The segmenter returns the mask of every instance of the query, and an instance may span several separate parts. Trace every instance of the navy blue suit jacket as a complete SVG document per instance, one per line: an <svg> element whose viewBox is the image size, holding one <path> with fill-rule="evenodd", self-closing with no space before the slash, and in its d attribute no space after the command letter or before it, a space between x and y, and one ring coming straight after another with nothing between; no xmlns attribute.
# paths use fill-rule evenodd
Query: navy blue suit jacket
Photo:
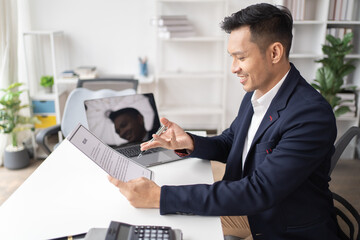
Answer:
<svg viewBox="0 0 360 240"><path fill-rule="evenodd" d="M334 150L334 142L337 134L335 118L331 107L321 95L303 79L297 69L291 63L291 69L283 84L274 98L257 131L242 169L242 155L244 143L253 113L251 98L253 92L245 95L236 118L228 129L218 136L205 138L193 135L195 149L191 156L220 161L226 163L226 170L222 181L216 182L212 185L202 184L186 186L163 186L161 190L160 214L182 213L189 214L222 216L229 215L247 215L254 239L336 239L336 227L333 215L333 203L331 193L328 189L330 160Z"/></svg>

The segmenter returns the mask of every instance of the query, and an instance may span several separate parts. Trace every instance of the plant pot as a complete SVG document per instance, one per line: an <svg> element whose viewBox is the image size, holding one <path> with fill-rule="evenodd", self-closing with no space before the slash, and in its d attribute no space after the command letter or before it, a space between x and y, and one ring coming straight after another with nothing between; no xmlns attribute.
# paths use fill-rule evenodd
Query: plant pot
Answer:
<svg viewBox="0 0 360 240"><path fill-rule="evenodd" d="M50 87L44 87L45 91L45 93L52 93L53 91L52 86Z"/></svg>
<svg viewBox="0 0 360 240"><path fill-rule="evenodd" d="M16 169L21 169L26 167L30 164L30 160L29 155L27 151L24 147L19 147L18 150L13 150L12 148L10 151L7 147L7 149L5 149L4 158L4 166L9 169L15 170Z"/></svg>

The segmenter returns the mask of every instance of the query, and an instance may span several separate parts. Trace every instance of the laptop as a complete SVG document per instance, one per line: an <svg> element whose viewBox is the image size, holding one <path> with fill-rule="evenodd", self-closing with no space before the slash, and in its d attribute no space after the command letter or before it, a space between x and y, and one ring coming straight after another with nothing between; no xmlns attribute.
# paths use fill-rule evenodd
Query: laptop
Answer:
<svg viewBox="0 0 360 240"><path fill-rule="evenodd" d="M109 97L97 99L93 99L84 101L86 116L89 130L102 141L120 153L146 167L157 165L181 159L183 159L173 152L175 151L162 148L151 149L142 154L141 158L137 158L141 151L140 144L150 140L152 136L161 126L156 106L154 97L152 93L146 93L144 94L136 94L121 96Z"/></svg>

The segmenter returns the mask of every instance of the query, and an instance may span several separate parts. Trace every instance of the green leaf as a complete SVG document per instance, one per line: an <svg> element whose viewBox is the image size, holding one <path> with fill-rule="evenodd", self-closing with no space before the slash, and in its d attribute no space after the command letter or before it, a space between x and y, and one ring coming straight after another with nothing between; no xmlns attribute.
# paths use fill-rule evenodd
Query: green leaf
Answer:
<svg viewBox="0 0 360 240"><path fill-rule="evenodd" d="M318 84L314 83L311 83L311 86L317 90L321 90L321 88ZM317 81L316 79L315 81Z"/></svg>
<svg viewBox="0 0 360 240"><path fill-rule="evenodd" d="M345 64L339 68L338 73L339 77L342 78L350 74L351 73L356 69L355 66L349 64Z"/></svg>
<svg viewBox="0 0 360 240"><path fill-rule="evenodd" d="M42 76L40 80L40 85L44 87L49 87L53 86L54 82L54 80L53 76Z"/></svg>
<svg viewBox="0 0 360 240"><path fill-rule="evenodd" d="M322 46L322 51L327 57L314 61L322 64L321 68L317 69L316 76L312 85L315 89L319 91L329 103L334 110L336 115L340 115L344 113L349 111L349 107L343 106L339 107L340 103L345 102L335 95L344 89L344 82L343 78L353 72L355 69L354 65L351 63L355 60L345 60L346 55L352 51L353 47L351 43L353 38L353 34L349 33L344 36L343 39L337 38L329 34L326 38L328 44Z"/></svg>
<svg viewBox="0 0 360 240"><path fill-rule="evenodd" d="M21 105L20 95L24 92L17 89L24 83L13 83L9 87L5 89L1 89L4 93L0 99L0 103L3 107L0 110L0 133L11 133L13 139L16 139L16 135L15 133L24 129L29 129L34 128L34 123L38 123L38 120L32 117L24 117L18 114L20 109L29 107L29 105Z"/></svg>
<svg viewBox="0 0 360 240"><path fill-rule="evenodd" d="M334 46L340 43L341 42L340 39L337 38L329 34L326 36L326 40L329 41L332 46Z"/></svg>
<svg viewBox="0 0 360 240"><path fill-rule="evenodd" d="M323 70L322 77L323 77L325 82L326 82L327 89L333 89L335 84L335 77L333 71L328 67L323 67L322 70L323 68L322 72Z"/></svg>
<svg viewBox="0 0 360 240"><path fill-rule="evenodd" d="M329 103L333 109L337 106L338 106L341 99L342 98L340 98L335 95L331 95L328 97L329 99L328 101Z"/></svg>
<svg viewBox="0 0 360 240"><path fill-rule="evenodd" d="M348 45L350 43L353 38L353 33L351 32L346 34L345 34L343 38L343 43L344 45Z"/></svg>
<svg viewBox="0 0 360 240"><path fill-rule="evenodd" d="M20 86L24 84L22 83L14 83L10 85L6 90L11 90Z"/></svg>
<svg viewBox="0 0 360 240"><path fill-rule="evenodd" d="M350 111L350 110L348 106L341 106L334 111L335 117L338 117Z"/></svg>

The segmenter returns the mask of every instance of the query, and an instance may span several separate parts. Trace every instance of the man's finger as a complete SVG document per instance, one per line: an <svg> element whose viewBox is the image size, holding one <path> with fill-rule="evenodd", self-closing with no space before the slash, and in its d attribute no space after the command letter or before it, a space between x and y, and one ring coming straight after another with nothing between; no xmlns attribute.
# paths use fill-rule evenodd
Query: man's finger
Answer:
<svg viewBox="0 0 360 240"><path fill-rule="evenodd" d="M119 188L122 188L123 187L125 183L117 179L112 177L109 175L108 176L108 180L114 185Z"/></svg>
<svg viewBox="0 0 360 240"><path fill-rule="evenodd" d="M170 138L171 145L175 146L176 140L176 136L174 130L171 129L170 133L171 139Z"/></svg>
<svg viewBox="0 0 360 240"><path fill-rule="evenodd" d="M155 141L151 144L155 147L169 147L169 141L160 136L154 134L153 136Z"/></svg>
<svg viewBox="0 0 360 240"><path fill-rule="evenodd" d="M172 127L171 126L171 122L166 118L162 117L160 120L161 123L168 128Z"/></svg>
<svg viewBox="0 0 360 240"><path fill-rule="evenodd" d="M153 141L154 142L146 142L141 144L140 146L140 150L142 151L150 149L155 147L159 147L160 146L157 142Z"/></svg>

